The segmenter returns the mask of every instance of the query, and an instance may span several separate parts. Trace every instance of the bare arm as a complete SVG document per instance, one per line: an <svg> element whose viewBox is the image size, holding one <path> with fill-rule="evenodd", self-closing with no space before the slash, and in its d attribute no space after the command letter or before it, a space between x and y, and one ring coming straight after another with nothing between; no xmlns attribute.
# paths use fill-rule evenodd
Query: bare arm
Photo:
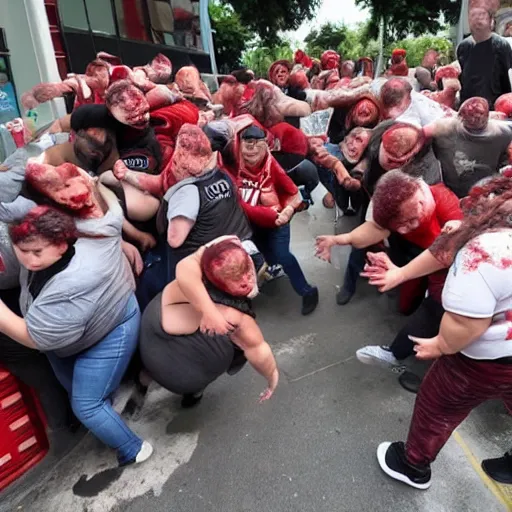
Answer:
<svg viewBox="0 0 512 512"><path fill-rule="evenodd" d="M114 166L113 171L114 175L118 180L123 181L141 190L149 193L156 197L161 198L164 193L162 183L162 175L151 175L147 173L137 172L128 169L122 160L117 160Z"/></svg>
<svg viewBox="0 0 512 512"><path fill-rule="evenodd" d="M367 221L349 233L337 236L337 241L342 243L338 245L351 245L355 248L362 249L381 242L390 236L390 231L387 230L380 227L376 224L370 221Z"/></svg>
<svg viewBox="0 0 512 512"><path fill-rule="evenodd" d="M179 216L174 218L169 222L167 234L167 239L168 243L172 248L176 248L181 247L189 235L195 223L193 220L187 218L182 216Z"/></svg>
<svg viewBox="0 0 512 512"><path fill-rule="evenodd" d="M409 336L410 339L416 343L415 349L416 355L419 359L435 359L445 355L449 355L458 353L478 338L488 329L492 322L492 317L486 318L473 318L462 316L449 312L445 312L442 319L439 334L433 338L429 339L425 339Z"/></svg>
<svg viewBox="0 0 512 512"><path fill-rule="evenodd" d="M268 383L268 388L261 397L262 401L270 398L277 386L279 378L279 374L276 361L269 345L264 339L261 331L254 319L247 315L243 315L237 329L231 336L232 341L242 349L246 358L256 371L266 378Z"/></svg>
<svg viewBox="0 0 512 512"><path fill-rule="evenodd" d="M37 349L37 346L29 334L25 320L11 311L1 300L0 302L0 332L22 345L32 349Z"/></svg>
<svg viewBox="0 0 512 512"><path fill-rule="evenodd" d="M492 321L492 317L488 318L471 318L462 316L449 312L445 312L441 323L439 335L439 346L443 354L454 354L462 350L482 335L489 327Z"/></svg>
<svg viewBox="0 0 512 512"><path fill-rule="evenodd" d="M156 241L154 237L150 234L142 231L136 228L132 223L125 219L123 222L123 233L129 238L133 241L138 244L142 251L145 251L156 246Z"/></svg>
<svg viewBox="0 0 512 512"><path fill-rule="evenodd" d="M403 282L411 280L431 274L443 269L446 268L440 261L435 258L431 252L427 249L417 257L403 267L401 267Z"/></svg>
<svg viewBox="0 0 512 512"><path fill-rule="evenodd" d="M59 119L58 119L51 125L49 129L49 133L71 132L71 114L68 114L63 117Z"/></svg>

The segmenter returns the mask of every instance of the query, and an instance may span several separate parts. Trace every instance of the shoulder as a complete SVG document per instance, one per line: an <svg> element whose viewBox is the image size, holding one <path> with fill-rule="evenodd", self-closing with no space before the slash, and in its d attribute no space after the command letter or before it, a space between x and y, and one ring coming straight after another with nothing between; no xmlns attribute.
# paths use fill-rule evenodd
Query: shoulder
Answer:
<svg viewBox="0 0 512 512"><path fill-rule="evenodd" d="M469 272L477 270L481 271L487 269L512 271L512 265L511 251L512 245L512 229L487 232L482 234L474 238L463 247L459 253L458 258L461 262L465 271Z"/></svg>

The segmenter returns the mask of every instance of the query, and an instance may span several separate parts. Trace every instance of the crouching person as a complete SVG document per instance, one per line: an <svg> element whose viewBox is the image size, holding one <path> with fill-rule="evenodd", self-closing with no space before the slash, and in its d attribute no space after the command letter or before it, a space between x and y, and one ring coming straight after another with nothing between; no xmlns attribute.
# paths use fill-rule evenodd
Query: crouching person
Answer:
<svg viewBox="0 0 512 512"><path fill-rule="evenodd" d="M143 315L140 344L142 359L146 369L153 379L170 391L183 396L182 407L190 407L199 402L206 387L226 372L232 375L241 369L247 360L267 381L267 388L260 396L260 402L269 399L277 387L279 375L275 359L256 322L250 301L258 292L254 264L237 237L223 237L203 247L180 262L177 267L177 279L169 284L150 304Z"/></svg>

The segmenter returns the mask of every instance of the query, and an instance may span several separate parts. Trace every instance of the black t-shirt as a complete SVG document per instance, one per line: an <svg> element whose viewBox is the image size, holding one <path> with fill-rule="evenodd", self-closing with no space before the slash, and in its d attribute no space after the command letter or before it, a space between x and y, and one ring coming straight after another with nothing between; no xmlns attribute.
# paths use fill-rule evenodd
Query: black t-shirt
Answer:
<svg viewBox="0 0 512 512"><path fill-rule="evenodd" d="M161 149L152 127L142 130L135 129L116 120L105 105L82 105L71 114L71 129L76 132L81 129L86 129L95 127L108 129L116 134L116 144L121 158L129 169L157 175L161 171L162 156Z"/></svg>
<svg viewBox="0 0 512 512"><path fill-rule="evenodd" d="M491 110L497 98L503 94L511 92L511 87L508 72L512 65L512 49L508 41L494 33L490 39L476 44L472 36L465 39L457 49L457 57L463 72L460 78L462 89L460 95L462 102L472 97L482 97L488 100Z"/></svg>
<svg viewBox="0 0 512 512"><path fill-rule="evenodd" d="M328 134L329 141L333 144L337 144L341 143L347 134L346 123L346 119L348 112L347 108L335 108L329 126L328 130Z"/></svg>

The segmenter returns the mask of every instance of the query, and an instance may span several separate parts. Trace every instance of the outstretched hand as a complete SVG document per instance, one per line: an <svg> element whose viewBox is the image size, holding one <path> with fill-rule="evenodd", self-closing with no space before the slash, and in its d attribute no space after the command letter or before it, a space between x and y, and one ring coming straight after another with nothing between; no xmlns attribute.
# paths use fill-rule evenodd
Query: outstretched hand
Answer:
<svg viewBox="0 0 512 512"><path fill-rule="evenodd" d="M279 379L279 373L277 368L275 368L271 376L268 381L268 386L265 391L261 393L259 399L259 403L269 400L272 396L274 392L277 387Z"/></svg>
<svg viewBox="0 0 512 512"><path fill-rule="evenodd" d="M335 236L329 235L325 235L316 237L316 250L315 254L318 258L330 263L331 259L331 249L336 243Z"/></svg>
<svg viewBox="0 0 512 512"><path fill-rule="evenodd" d="M382 293L386 292L397 287L404 281L402 269L393 264L385 252L380 252L378 253L368 253L367 256L368 262L365 266L363 271L360 275L369 279L369 283L374 286L378 287L378 290Z"/></svg>

